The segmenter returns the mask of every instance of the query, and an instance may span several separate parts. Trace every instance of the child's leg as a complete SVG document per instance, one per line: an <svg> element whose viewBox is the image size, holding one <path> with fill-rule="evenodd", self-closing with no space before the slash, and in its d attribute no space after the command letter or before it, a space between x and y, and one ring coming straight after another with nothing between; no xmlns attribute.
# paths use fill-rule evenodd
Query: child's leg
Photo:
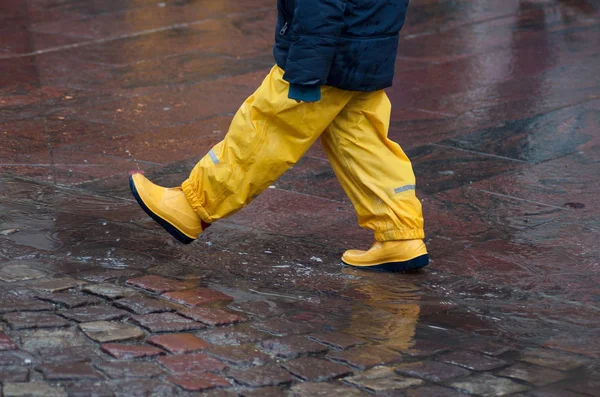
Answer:
<svg viewBox="0 0 600 397"><path fill-rule="evenodd" d="M283 80L283 71L278 67L274 67L257 91L243 104L235 116L224 140L216 145L194 168L188 180L183 183L182 187L188 200L198 215L207 223L229 216L249 203L291 166L296 163L344 107L354 94L350 92L330 87L322 87L322 100L315 103L301 103L288 99L288 83Z"/></svg>
<svg viewBox="0 0 600 397"><path fill-rule="evenodd" d="M324 147L337 176L357 211L359 223L362 227L373 230L377 241L422 239L424 235L421 204L415 194L415 178L410 161L398 144L393 142L387 138L391 108L390 102L383 91L357 94L338 115L321 138Z"/></svg>

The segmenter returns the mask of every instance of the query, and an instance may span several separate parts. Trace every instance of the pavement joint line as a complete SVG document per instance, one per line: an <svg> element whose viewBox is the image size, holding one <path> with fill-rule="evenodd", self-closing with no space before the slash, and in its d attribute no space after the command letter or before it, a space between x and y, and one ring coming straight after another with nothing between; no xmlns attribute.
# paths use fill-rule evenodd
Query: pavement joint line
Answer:
<svg viewBox="0 0 600 397"><path fill-rule="evenodd" d="M97 44L101 44L126 39L138 37L171 30L186 28L203 24L214 20L227 19L238 16L247 16L247 13L232 13L220 18L210 18L187 22L182 22L156 28L142 30L137 32L108 37L60 46L24 53L5 55L0 56L0 60L28 57L40 55L78 48ZM256 9L256 13L258 14L271 9L271 7L263 7Z"/></svg>
<svg viewBox="0 0 600 397"><path fill-rule="evenodd" d="M533 200L525 199L509 195L507 195L490 191L482 189L474 189L488 194L506 198L508 198L516 200L530 203L548 207L567 211L571 211L571 209L557 206L540 202Z"/></svg>
<svg viewBox="0 0 600 397"><path fill-rule="evenodd" d="M509 161L525 164L533 164L523 160L502 156L492 154L488 153L470 150L442 144L438 143L430 143L429 145L442 148L458 150L459 151L470 153L488 157L497 158Z"/></svg>

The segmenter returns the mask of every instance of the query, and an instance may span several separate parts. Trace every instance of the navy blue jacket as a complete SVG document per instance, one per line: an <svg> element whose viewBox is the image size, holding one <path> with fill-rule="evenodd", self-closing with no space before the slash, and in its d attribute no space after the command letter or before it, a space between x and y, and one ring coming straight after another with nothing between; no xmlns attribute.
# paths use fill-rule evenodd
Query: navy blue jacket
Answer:
<svg viewBox="0 0 600 397"><path fill-rule="evenodd" d="M274 52L276 62L285 72L284 79L294 85L305 87L327 85L346 90L361 91L373 91L389 87L392 83L400 30L404 23L409 0L278 0L278 19Z"/></svg>

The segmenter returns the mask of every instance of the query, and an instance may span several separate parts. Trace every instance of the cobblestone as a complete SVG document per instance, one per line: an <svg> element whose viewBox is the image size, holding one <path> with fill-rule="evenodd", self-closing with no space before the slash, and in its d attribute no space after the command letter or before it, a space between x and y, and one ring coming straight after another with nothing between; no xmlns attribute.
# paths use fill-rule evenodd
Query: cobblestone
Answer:
<svg viewBox="0 0 600 397"><path fill-rule="evenodd" d="M161 294L168 291L180 291L192 288L194 283L179 281L155 275L148 275L127 280L127 284L147 291L153 293Z"/></svg>
<svg viewBox="0 0 600 397"><path fill-rule="evenodd" d="M195 288L197 289L183 291L169 292L160 295L165 299L188 306L194 307L200 305L233 300L233 298L218 291L206 288Z"/></svg>
<svg viewBox="0 0 600 397"><path fill-rule="evenodd" d="M436 386L426 386L424 387L420 387L415 389L411 389L406 391L406 397L467 397L468 395L455 390L444 387Z"/></svg>
<svg viewBox="0 0 600 397"><path fill-rule="evenodd" d="M282 336L302 334L306 334L315 331L315 326L308 323L300 323L292 322L287 320L279 319L273 319L269 320L253 323L252 327L275 336Z"/></svg>
<svg viewBox="0 0 600 397"><path fill-rule="evenodd" d="M329 332L327 333L319 333L308 335L309 339L314 340L318 342L337 349L344 350L356 346L361 345L366 343L365 339L360 338L350 335L337 332Z"/></svg>
<svg viewBox="0 0 600 397"><path fill-rule="evenodd" d="M65 317L78 322L108 321L121 319L128 316L128 312L110 306L101 305L97 306L85 306L76 308L69 310L56 312Z"/></svg>
<svg viewBox="0 0 600 397"><path fill-rule="evenodd" d="M7 350L14 350L18 348L18 347L11 338L7 335L1 332L0 333L0 351Z"/></svg>
<svg viewBox="0 0 600 397"><path fill-rule="evenodd" d="M235 346L260 341L269 337L270 335L248 327L244 325L239 326L222 328L217 328L203 332L199 336L211 343L217 345L233 345Z"/></svg>
<svg viewBox="0 0 600 397"><path fill-rule="evenodd" d="M53 386L42 382L14 383L8 382L3 385L2 391L4 397L68 397L68 396L64 388L60 386Z"/></svg>
<svg viewBox="0 0 600 397"><path fill-rule="evenodd" d="M528 390L528 387L515 382L509 379L496 377L489 374L481 374L462 381L452 382L451 386L457 389L473 394L480 395L484 397L499 396L507 395Z"/></svg>
<svg viewBox="0 0 600 397"><path fill-rule="evenodd" d="M25 382L29 381L29 369L22 367L10 367L2 366L0 369L0 384L11 382Z"/></svg>
<svg viewBox="0 0 600 397"><path fill-rule="evenodd" d="M173 382L185 390L192 391L202 391L218 387L226 387L231 385L226 379L216 375L208 373L203 373L201 374L180 374L169 377L169 381Z"/></svg>
<svg viewBox="0 0 600 397"><path fill-rule="evenodd" d="M96 379L102 379L102 376L95 370L91 364L79 362L74 363L60 364L44 364L37 368L37 369L43 373L45 378L50 381L69 380Z"/></svg>
<svg viewBox="0 0 600 397"><path fill-rule="evenodd" d="M255 387L274 386L291 383L293 380L292 376L286 371L277 365L268 364L268 365L241 370L233 370L229 371L228 376L234 379L236 383L245 386Z"/></svg>
<svg viewBox="0 0 600 397"><path fill-rule="evenodd" d="M13 282L29 280L42 278L48 275L47 273L41 270L36 269L24 264L6 264L0 268L0 281L12 283Z"/></svg>
<svg viewBox="0 0 600 397"><path fill-rule="evenodd" d="M249 301L251 302L235 303L229 306L233 310L239 311L248 314L263 318L267 318L276 316L280 315L284 313L282 309L277 306L276 303L269 301Z"/></svg>
<svg viewBox="0 0 600 397"><path fill-rule="evenodd" d="M33 364L37 364L39 360L34 356L29 353L22 351L18 350L16 351L0 351L0 367L5 366L27 366Z"/></svg>
<svg viewBox="0 0 600 397"><path fill-rule="evenodd" d="M159 363L172 373L178 374L212 372L225 370L226 366L220 361L201 353L194 353L190 354L162 357L158 359Z"/></svg>
<svg viewBox="0 0 600 397"><path fill-rule="evenodd" d="M122 341L141 338L145 336L144 332L137 327L132 325L113 322L101 321L96 322L84 323L79 325L80 329L90 338L100 343Z"/></svg>
<svg viewBox="0 0 600 397"><path fill-rule="evenodd" d="M114 284L102 283L104 284L97 284L85 286L82 291L84 291L101 297L112 300L128 296L132 296L138 293L135 289L122 287Z"/></svg>
<svg viewBox="0 0 600 397"><path fill-rule="evenodd" d="M542 366L562 370L571 370L582 366L588 361L579 357L565 354L554 351L538 349L528 349L523 352L519 360Z"/></svg>
<svg viewBox="0 0 600 397"><path fill-rule="evenodd" d="M51 302L69 308L74 308L88 305L92 305L97 304L104 301L102 299L88 295L76 294L68 292L64 293L40 294L35 297L42 300Z"/></svg>
<svg viewBox="0 0 600 397"><path fill-rule="evenodd" d="M361 395L360 391L356 389L338 384L322 383L301 383L293 386L290 391L290 396L293 397L357 397Z"/></svg>
<svg viewBox="0 0 600 397"><path fill-rule="evenodd" d="M344 381L359 387L370 391L379 393L405 389L423 384L424 380L405 377L395 374L394 369L389 367L377 366L365 372L352 377L345 378Z"/></svg>
<svg viewBox="0 0 600 397"><path fill-rule="evenodd" d="M188 353L204 349L210 346L207 342L200 338L199 338L192 334L186 333L182 334L171 334L154 336L148 339L148 343L161 347L171 353L179 354L182 353Z"/></svg>
<svg viewBox="0 0 600 397"><path fill-rule="evenodd" d="M402 360L402 355L380 347L366 346L339 352L330 352L326 357L334 361L343 363L362 370L379 365L389 364L398 362Z"/></svg>
<svg viewBox="0 0 600 397"><path fill-rule="evenodd" d="M246 320L243 316L223 310L211 308L199 307L192 308L185 308L178 311L181 315L211 326L219 326L235 324Z"/></svg>
<svg viewBox="0 0 600 397"><path fill-rule="evenodd" d="M139 271L134 270L130 269L103 269L94 269L78 273L78 278L93 283L105 283L108 281L115 280L121 278L132 277L138 275Z"/></svg>
<svg viewBox="0 0 600 397"><path fill-rule="evenodd" d="M184 331L204 329L205 325L202 324L178 315L174 313L154 313L152 314L131 316L132 321L147 329L152 332L179 332Z"/></svg>
<svg viewBox="0 0 600 397"><path fill-rule="evenodd" d="M332 362L320 359L309 357L304 357L294 360L285 362L281 365L295 376L305 381L316 382L324 381L336 378L340 378L352 374L352 370L346 366Z"/></svg>
<svg viewBox="0 0 600 397"><path fill-rule="evenodd" d="M65 278L59 278L47 280L39 281L32 285L32 286L38 290L53 293L67 290L87 284L86 282L67 277Z"/></svg>
<svg viewBox="0 0 600 397"><path fill-rule="evenodd" d="M566 378L567 376L561 372L548 368L540 367L521 363L517 363L497 373L497 375L522 380L537 386L544 386L551 383L557 382Z"/></svg>
<svg viewBox="0 0 600 397"><path fill-rule="evenodd" d="M36 351L41 349L54 348L65 348L73 346L80 346L86 344L86 339L82 333L72 329L58 330L36 330L25 333L21 333L20 338L22 348L28 351Z"/></svg>
<svg viewBox="0 0 600 397"><path fill-rule="evenodd" d="M453 365L432 361L426 361L422 362L418 362L407 364L402 364L396 367L396 371L401 374L409 376L416 377L440 383L452 379L469 375L471 372L465 369Z"/></svg>
<svg viewBox="0 0 600 397"><path fill-rule="evenodd" d="M56 328L65 327L69 325L68 321L61 317L51 313L37 312L21 312L19 313L8 313L3 316L4 321L14 330L34 328Z"/></svg>
<svg viewBox="0 0 600 397"><path fill-rule="evenodd" d="M253 345L231 346L217 346L211 345L203 352L206 354L228 363L238 366L259 366L267 364L270 360L269 356L261 352Z"/></svg>
<svg viewBox="0 0 600 397"><path fill-rule="evenodd" d="M125 298L114 301L113 304L117 307L127 310L135 314L141 315L155 313L170 312L175 310L174 306L166 302L156 299L140 297L132 297L130 298Z"/></svg>
<svg viewBox="0 0 600 397"><path fill-rule="evenodd" d="M160 376L164 371L156 363L150 362L108 362L104 363L96 364L96 368L112 379L129 378L147 378Z"/></svg>
<svg viewBox="0 0 600 397"><path fill-rule="evenodd" d="M35 299L30 300L7 300L0 303L0 314L5 313L17 312L34 311L53 311L55 306L47 302L43 302Z"/></svg>
<svg viewBox="0 0 600 397"><path fill-rule="evenodd" d="M106 343L101 346L102 351L117 359L131 359L145 357L151 357L163 354L165 353L163 351L154 347L142 345L130 345L124 344Z"/></svg>
<svg viewBox="0 0 600 397"><path fill-rule="evenodd" d="M508 364L506 361L499 359L485 356L477 353L465 351L455 351L443 354L437 358L440 361L459 366L475 371L486 371L502 367Z"/></svg>
<svg viewBox="0 0 600 397"><path fill-rule="evenodd" d="M303 336L288 336L286 337L271 339L261 342L259 347L266 353L285 358L294 358L304 354L317 353L322 353L328 350L324 345L314 342Z"/></svg>

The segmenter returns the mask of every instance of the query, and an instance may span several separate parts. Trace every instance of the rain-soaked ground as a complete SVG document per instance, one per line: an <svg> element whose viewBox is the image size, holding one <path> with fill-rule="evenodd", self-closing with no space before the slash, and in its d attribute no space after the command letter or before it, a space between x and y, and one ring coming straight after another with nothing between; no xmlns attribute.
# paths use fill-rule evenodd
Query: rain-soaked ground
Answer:
<svg viewBox="0 0 600 397"><path fill-rule="evenodd" d="M0 0L0 380L4 396L354 396L375 394L406 397L491 396L567 397L600 395L599 195L600 191L600 5L593 0L413 0L399 51L395 84L388 92L394 106L390 134L412 157L425 212L431 267L411 275L356 271L339 265L343 249L369 247L371 235L356 226L355 215L318 145L249 207L227 220L213 225L194 245L179 246L152 222L129 197L127 172L137 168L164 185L179 185L195 162L224 136L233 113L271 67L275 7L273 0Z"/></svg>

